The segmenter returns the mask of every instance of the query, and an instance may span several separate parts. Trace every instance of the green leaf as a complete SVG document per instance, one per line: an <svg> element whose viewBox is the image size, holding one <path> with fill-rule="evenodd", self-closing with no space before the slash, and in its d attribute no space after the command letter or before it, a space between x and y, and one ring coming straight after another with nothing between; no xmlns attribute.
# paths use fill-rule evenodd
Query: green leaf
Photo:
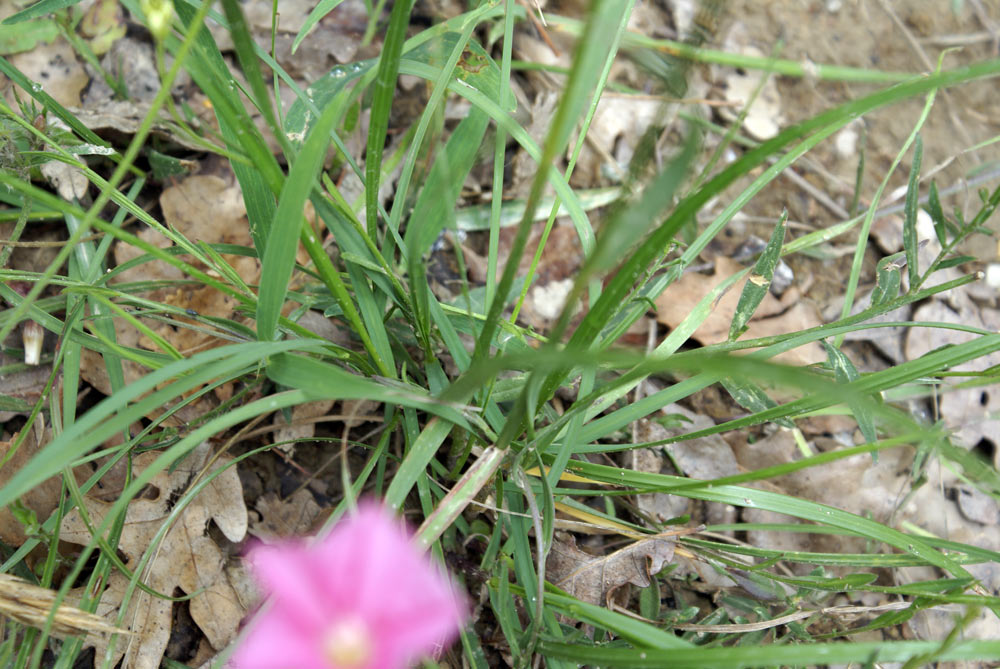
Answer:
<svg viewBox="0 0 1000 669"><path fill-rule="evenodd" d="M299 99L292 104L285 119L285 131L290 139L301 143L316 118L315 109L322 110L329 104L353 82L368 73L377 63L376 58L336 66L308 86L308 101ZM440 36L406 51L399 61L400 72L432 80L439 74L448 54L462 36L456 32L446 32ZM498 99L500 84L499 67L477 42L470 40L452 79L458 79L494 100Z"/></svg>
<svg viewBox="0 0 1000 669"><path fill-rule="evenodd" d="M0 25L0 54L7 55L28 51L34 48L40 43L51 43L59 34L59 28L55 21L48 19L37 20L25 25L12 25L8 23L9 19Z"/></svg>
<svg viewBox="0 0 1000 669"><path fill-rule="evenodd" d="M23 412L31 411L33 405L20 398L6 395L0 394L0 411Z"/></svg>
<svg viewBox="0 0 1000 669"><path fill-rule="evenodd" d="M52 440L26 465L15 473L0 490L0 509L45 480L59 473L64 467L144 416L169 404L186 393L213 380L237 377L253 369L259 360L290 349L317 351L324 342L293 341L289 342L254 342L220 347L168 364L130 384L98 404Z"/></svg>
<svg viewBox="0 0 1000 669"><path fill-rule="evenodd" d="M176 177L189 174L193 165L192 161L185 161L149 148L146 155L153 172L153 177L158 180L162 181L172 177Z"/></svg>
<svg viewBox="0 0 1000 669"><path fill-rule="evenodd" d="M856 381L860 376L854 365L844 353L824 339L822 342L826 350L829 364L833 370L837 382L845 384ZM857 403L849 401L849 405L867 442L872 443L878 440L872 415L864 403ZM877 461L877 452L873 450L872 455L873 460Z"/></svg>
<svg viewBox="0 0 1000 669"><path fill-rule="evenodd" d="M750 320L754 312L766 295L770 287L774 271L779 261L785 234L787 215L787 210L782 212L781 218L777 224L767 245L755 265L742 291L731 325L729 336L729 341L734 341L746 331Z"/></svg>
<svg viewBox="0 0 1000 669"><path fill-rule="evenodd" d="M840 642L788 645L768 644L764 645L731 647L721 646L684 649L661 650L599 646L543 640L539 645L539 652L545 656L574 661L590 666L654 669L669 667L673 669L739 669L756 666L787 666L844 665L853 664L872 666L877 663L901 663L930 652L943 651L934 659L956 661L993 660L1000 656L1000 641L958 641L942 649L942 642L932 641L872 642Z"/></svg>
<svg viewBox="0 0 1000 669"><path fill-rule="evenodd" d="M932 181L930 186L927 204L925 210L930 216L933 222L936 235L939 242L942 246L946 246L948 233L947 224L947 220L940 202L936 182Z"/></svg>
<svg viewBox="0 0 1000 669"><path fill-rule="evenodd" d="M914 154L909 176L908 186L904 206L903 242L907 265L909 285L916 286L918 282L918 244L916 228L916 221L919 202L919 176L923 151L922 137L918 134L915 139Z"/></svg>
<svg viewBox="0 0 1000 669"><path fill-rule="evenodd" d="M255 106L262 114L269 127L283 147L287 141L276 118L269 91L263 79L258 58L255 49L255 45L242 9L236 0L223 0L223 6L230 29L229 33L233 41L240 66L253 93Z"/></svg>
<svg viewBox="0 0 1000 669"><path fill-rule="evenodd" d="M546 604L559 613L580 621L607 629L624 639L648 649L660 649L666 652L676 652L693 648L691 643L669 632L634 618L603 607L580 601L559 591L553 586L548 586L545 598ZM592 662L588 661L584 663L593 666ZM668 663L662 666L672 666Z"/></svg>
<svg viewBox="0 0 1000 669"><path fill-rule="evenodd" d="M936 550L921 538L900 532L875 521L825 505L777 493L738 486L719 485L708 488L691 489L680 487L690 482L688 478L625 470L615 467L574 460L570 460L567 469L584 477L641 492L665 492L695 499L722 502L738 506L778 512L824 525L851 531L873 540L880 541L920 558L930 564L941 567L956 577L966 578L971 575L950 557Z"/></svg>
<svg viewBox="0 0 1000 669"><path fill-rule="evenodd" d="M294 39L291 51L294 54L302 41L319 21L344 1L342 0L321 0L311 11Z"/></svg>
<svg viewBox="0 0 1000 669"><path fill-rule="evenodd" d="M337 66L312 83L307 90L309 102L298 99L293 103L285 117L285 133L295 144L302 143L317 117L312 108L323 110L334 101L336 97L346 89L347 85L368 72L375 64L377 60L372 59Z"/></svg>
<svg viewBox="0 0 1000 669"><path fill-rule="evenodd" d="M40 0L39 2L29 7L6 18L2 23L8 25L18 23L54 12L77 4L82 0Z"/></svg>
<svg viewBox="0 0 1000 669"><path fill-rule="evenodd" d="M257 331L259 340L275 340L277 333L277 325L295 262L295 254L303 221L303 207L313 188L316 177L323 163L330 140L330 133L336 117L336 107L330 106L324 112L317 123L310 131L308 138L291 169L283 187L262 260L260 292L257 309Z"/></svg>
<svg viewBox="0 0 1000 669"><path fill-rule="evenodd" d="M424 256L445 227L454 228L455 206L467 175L474 165L478 150L487 129L489 116L474 107L468 116L461 121L436 159L411 214L404 238L407 249L407 258L410 276L409 284L419 326L426 331L430 296Z"/></svg>
<svg viewBox="0 0 1000 669"><path fill-rule="evenodd" d="M937 266L938 270L952 267L979 260L976 257L967 255L959 255L961 256L956 256L942 260Z"/></svg>
<svg viewBox="0 0 1000 669"><path fill-rule="evenodd" d="M202 27L198 34L192 57L185 63L193 79L208 97L218 120L223 137L230 148L249 157L250 165L241 160L231 160L231 165L243 192L252 237L259 256L263 254L276 208L274 196L281 192L285 176L262 136L238 97L233 94L235 82L214 40L208 30ZM194 16L193 8L182 2L174 5L179 17L186 23L190 23Z"/></svg>
<svg viewBox="0 0 1000 669"><path fill-rule="evenodd" d="M899 295L901 280L901 267L905 262L904 257L905 251L883 258L876 266L877 280L876 286L872 293L871 306L876 307L894 299Z"/></svg>
<svg viewBox="0 0 1000 669"><path fill-rule="evenodd" d="M777 407L777 403L767 395L762 388L748 379L744 378L739 379L730 377L720 380L721 384L738 404L749 411L755 413ZM780 418L774 421L783 427L794 428L794 423L786 418Z"/></svg>
<svg viewBox="0 0 1000 669"><path fill-rule="evenodd" d="M409 16L414 0L397 0L392 7L388 28L385 34L378 63L370 116L365 162L365 225L369 236L373 239L377 239L378 201L382 164L382 159L399 68L399 62L409 22Z"/></svg>
<svg viewBox="0 0 1000 669"><path fill-rule="evenodd" d="M654 575L650 575L650 584L641 590L639 606L640 614L645 618L651 620L657 620L660 614L661 600L661 594L658 578Z"/></svg>

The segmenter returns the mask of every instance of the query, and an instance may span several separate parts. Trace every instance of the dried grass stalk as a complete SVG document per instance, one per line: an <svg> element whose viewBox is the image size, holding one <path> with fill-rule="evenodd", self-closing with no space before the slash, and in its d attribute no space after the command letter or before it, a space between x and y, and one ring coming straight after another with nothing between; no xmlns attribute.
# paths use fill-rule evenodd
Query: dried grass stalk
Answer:
<svg viewBox="0 0 1000 669"><path fill-rule="evenodd" d="M55 591L34 585L22 579L6 574L0 574L0 616L4 616L28 626L44 629L57 595ZM101 636L114 633L129 634L129 632L113 626L100 616L69 605L60 605L56 610L51 630L56 637L79 636Z"/></svg>

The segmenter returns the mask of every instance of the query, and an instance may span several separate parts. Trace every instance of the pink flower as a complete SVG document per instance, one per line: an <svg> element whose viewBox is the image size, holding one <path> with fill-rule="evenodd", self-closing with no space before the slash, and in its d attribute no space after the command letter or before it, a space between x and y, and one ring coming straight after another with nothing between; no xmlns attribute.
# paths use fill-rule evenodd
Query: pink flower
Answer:
<svg viewBox="0 0 1000 669"><path fill-rule="evenodd" d="M253 620L229 665L234 669L394 669L406 667L453 639L466 616L465 600L438 567L412 543L404 527L389 512L372 503L364 503L355 515L344 518L327 537L307 547L300 543L256 547L249 556L254 571L272 597L271 605Z"/></svg>

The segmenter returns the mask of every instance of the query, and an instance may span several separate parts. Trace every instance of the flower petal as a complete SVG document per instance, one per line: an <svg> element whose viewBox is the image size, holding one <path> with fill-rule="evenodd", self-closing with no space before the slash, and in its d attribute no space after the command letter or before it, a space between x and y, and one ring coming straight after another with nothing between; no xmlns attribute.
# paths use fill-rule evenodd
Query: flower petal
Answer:
<svg viewBox="0 0 1000 669"><path fill-rule="evenodd" d="M331 618L331 611L325 600L317 595L317 588L321 579L321 572L317 572L313 566L313 557L306 547L297 542L271 545L261 545L250 551L250 559L253 571L268 591L275 596L275 605L288 612L299 626L318 633Z"/></svg>
<svg viewBox="0 0 1000 669"><path fill-rule="evenodd" d="M463 596L441 569L413 543L404 525L390 512L371 502L361 504L356 513L341 520L329 535L308 547L294 542L258 548L250 553L255 572L275 598L238 653L238 658L248 662L247 669L266 666L276 669L287 666L329 667L331 635L344 620L355 620L369 635L374 653L364 669L400 669L452 640L469 611Z"/></svg>
<svg viewBox="0 0 1000 669"><path fill-rule="evenodd" d="M226 665L227 669L331 669L323 656L317 635L309 633L300 626L282 610L271 609L264 612L255 618L239 647Z"/></svg>
<svg viewBox="0 0 1000 669"><path fill-rule="evenodd" d="M331 594L345 606L349 606L378 633L379 659L387 662L386 666L401 666L453 638L466 615L465 602L446 576L428 557L420 552L396 518L376 505L360 505L357 515L342 521L322 544L316 547L316 558L328 566L326 584Z"/></svg>

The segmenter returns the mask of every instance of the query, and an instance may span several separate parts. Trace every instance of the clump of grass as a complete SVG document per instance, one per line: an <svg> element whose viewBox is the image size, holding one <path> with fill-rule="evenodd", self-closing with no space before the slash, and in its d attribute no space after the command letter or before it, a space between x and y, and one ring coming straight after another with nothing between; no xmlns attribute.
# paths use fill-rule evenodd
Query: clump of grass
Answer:
<svg viewBox="0 0 1000 669"><path fill-rule="evenodd" d="M814 502L742 485L856 455L903 447L948 462L989 495L1000 496L1000 475L951 442L947 431L879 399L884 393L939 379L951 368L1000 350L1000 334L965 328L979 336L876 373L859 373L839 350L841 338L876 317L975 280L971 275L930 287L933 272L963 261L951 251L981 229L1000 200L1000 189L984 193L978 212L967 221L946 216L935 197L929 208L945 250L923 274L917 272L915 227L919 158L911 173L902 256L879 265L877 294L863 312L849 315L878 198L864 215L787 242L779 211L770 244L752 270L763 282L747 282L728 342L681 352L681 346L712 310L710 295L651 354L616 347L616 342L748 202L787 167L860 115L900 102L940 90L1000 73L996 60L914 77L874 72L869 77L898 83L817 115L746 151L732 163L694 179L704 124L686 123L675 156L659 171L641 150L616 203L596 231L558 159L569 151L575 160L619 50L658 47L624 30L633 2L594 2L585 22L574 24L580 38L550 130L540 147L511 114L511 36L524 11L512 0L486 3L407 38L411 2L393 3L379 59L344 66L302 91L251 38L236 0L224 0L220 16L208 4L177 3L173 29L159 46L174 57L152 109L129 145L110 156L107 179L18 110L1 108L4 125L83 171L99 193L91 205L65 201L24 177L22 168L4 164L2 200L24 212L58 212L70 240L42 273L0 269L0 295L13 306L0 313L0 341L28 318L59 336L52 383L29 415L56 428L52 441L0 489L0 508L51 477L63 475L63 504L0 568L25 573L24 557L38 546L47 553L32 579L60 590L54 607L80 578L96 593L109 570L124 568L114 553L128 505L158 473L172 467L202 442L267 415L322 398L378 401L388 430L344 488L345 497L329 515L331 523L362 490L375 489L391 507L417 506L425 519L417 535L436 555L478 540L485 613L498 626L514 664L528 666L537 653L551 666L733 666L1000 658L997 643L959 638L977 606L1000 614L1000 600L979 591L965 566L1000 559L990 551L912 533ZM556 510L582 514L589 523L633 537L656 533L620 503L624 496L658 492L770 511L809 521L808 531L864 538L873 548L865 554L786 553L692 537L677 540L678 548L719 570L747 569L746 556L756 560L748 578L780 605L735 596L675 634L681 612L662 613L657 580L642 595L644 617L582 602L546 582L545 557L552 545ZM597 463L594 457L643 445L615 443L617 431L717 382L747 409L747 416L673 439L689 439L772 422L789 425L817 411L840 407L855 416L867 443L716 481L698 481ZM182 67L208 98L218 119L218 134L201 138L230 159L245 199L253 249L204 245L166 228L138 204L149 177L135 163ZM191 356L119 346L112 321L131 306L177 316L169 305L150 305L136 296L143 286L110 282L108 252L113 239L141 249L137 264L160 260L229 295L254 322L253 330L235 319L210 324L233 342ZM758 340L738 341L780 256L803 251L859 227L843 318L817 328ZM866 590L897 594L908 606L882 614L863 630L897 626L928 606L956 605L968 611L944 642L856 643L815 636L795 615L814 594ZM488 281L483 290L464 284L460 300L443 304L429 288L424 261L440 234L457 226L460 187L486 148L493 158ZM560 316L544 337L520 327L509 313L531 282L518 286L517 268L544 200L550 227L558 212L572 219L585 257ZM161 456L131 480L78 558L66 565L57 550L59 522L113 464L154 447ZM391 209L379 202L389 118L399 74L419 76L431 84L427 105L405 137ZM496 241L504 212L504 159L509 139L539 162L506 265L500 268ZM71 666L82 645L51 640L52 618L41 628L10 631L0 653L13 667L39 666L45 648L58 648L58 666ZM183 432L168 429L163 421L204 393L231 380L260 391L259 399L238 399ZM77 407L82 350L102 355L113 393L85 412ZM1 58L0 70L75 132L80 143L106 144ZM354 346L337 346L296 322L317 304L350 328ZM366 185L359 209L346 202L324 169L330 149ZM935 566L945 578L886 589L872 585L875 573L903 566ZM774 355L809 342L826 342L830 361L814 368L791 368L769 362ZM678 56L802 75L784 60L753 61L680 44ZM229 29L246 89L242 91L204 25L209 16ZM361 104L370 110L364 166L356 165L342 142ZM447 95L466 98L471 111L445 138L433 130ZM219 254L235 252L256 256L263 265L258 286L246 286ZM707 202L725 193L730 204L682 246L677 236ZM473 625L461 636L464 662L485 668L483 642ZM143 241L124 225L129 217L166 235L176 246L166 251ZM101 448L108 464L79 487L69 471ZM672 379L665 389L628 404L622 398L651 375ZM279 108L260 63L299 97L290 109ZM502 511L491 521L466 518L464 510L487 494ZM767 567L778 561L817 566L808 578L789 578ZM249 113L257 109L283 151L275 157ZM501 35L498 62L473 37L490 30ZM127 360L150 370L140 381L126 385L121 367ZM757 616L759 626L732 623L727 607ZM575 400L558 412L553 400L562 388L574 388ZM919 123L898 154L897 165L913 146L919 157ZM857 80L861 71L828 67L822 76ZM308 273L310 291L288 289L296 270ZM863 572L847 580L823 569L826 564ZM337 243L336 262L321 240L328 232ZM390 435L404 444L399 459L388 448ZM295 264L299 244L310 257L306 268ZM128 427L146 416L149 424L136 436ZM24 165L42 158L18 146ZM749 186L732 193L731 185L756 173ZM322 234L302 216L308 203ZM30 281L26 296L7 283ZM130 573L133 588L141 583L142 569ZM154 555L166 525L143 559ZM900 290L904 264L909 288Z"/></svg>

